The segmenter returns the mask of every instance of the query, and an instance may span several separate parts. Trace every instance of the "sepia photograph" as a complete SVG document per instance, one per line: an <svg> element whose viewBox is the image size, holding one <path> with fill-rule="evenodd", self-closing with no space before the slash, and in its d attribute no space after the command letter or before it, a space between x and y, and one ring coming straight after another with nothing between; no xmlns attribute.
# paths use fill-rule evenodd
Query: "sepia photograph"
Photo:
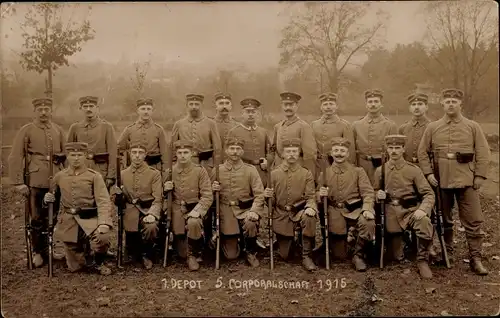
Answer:
<svg viewBox="0 0 500 318"><path fill-rule="evenodd" d="M1 219L1 317L357 317L500 316L499 63L499 5L492 0L452 0L448 1L225 1L175 2L4 2L0 3Z"/></svg>

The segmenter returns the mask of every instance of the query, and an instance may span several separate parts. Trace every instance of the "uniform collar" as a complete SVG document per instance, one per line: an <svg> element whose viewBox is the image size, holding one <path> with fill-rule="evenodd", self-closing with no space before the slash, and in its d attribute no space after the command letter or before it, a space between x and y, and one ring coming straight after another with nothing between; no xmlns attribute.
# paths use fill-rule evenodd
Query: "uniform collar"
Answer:
<svg viewBox="0 0 500 318"><path fill-rule="evenodd" d="M344 163L339 164L335 162L331 166L334 173L341 174L347 171L349 164L346 162L342 162Z"/></svg>
<svg viewBox="0 0 500 318"><path fill-rule="evenodd" d="M245 129L249 131L253 131L251 130L255 131L257 127L257 125L249 126L247 126L242 123L239 124Z"/></svg>
<svg viewBox="0 0 500 318"><path fill-rule="evenodd" d="M234 120L232 118L229 114L228 116L223 118L224 117L222 117L218 114L216 114L216 116L214 118L216 122L221 123L229 123Z"/></svg>
<svg viewBox="0 0 500 318"><path fill-rule="evenodd" d="M448 124L452 121L456 123L460 122L461 120L462 122L463 117L460 113L459 115L453 118L450 117L446 115L443 116L443 120Z"/></svg>
<svg viewBox="0 0 500 318"><path fill-rule="evenodd" d="M232 170L234 167L234 170L239 170L243 165L243 161L241 159L235 164L232 163L228 160L226 160L224 164L225 166L228 170Z"/></svg>
<svg viewBox="0 0 500 318"><path fill-rule="evenodd" d="M292 172L294 172L298 170L300 166L299 162L298 164L297 162L294 166L290 166L286 161L284 161L281 166L282 170L286 172L290 170Z"/></svg>
<svg viewBox="0 0 500 318"><path fill-rule="evenodd" d="M68 175L76 176L81 175L87 171L88 169L86 166L85 168L80 170L78 173L79 174L76 174L74 169L70 167L68 167L67 170Z"/></svg>
<svg viewBox="0 0 500 318"><path fill-rule="evenodd" d="M339 117L338 115L334 114L332 117L328 118L324 115L321 118L321 122L324 124L329 124L338 122L340 118Z"/></svg>
<svg viewBox="0 0 500 318"><path fill-rule="evenodd" d="M189 115L187 115L187 119L189 122L193 122L194 121L198 122L202 121L205 117L205 116L202 112L198 118L193 118Z"/></svg>
<svg viewBox="0 0 500 318"><path fill-rule="evenodd" d="M176 170L177 170L179 174L185 174L192 170L192 166L193 168L193 164L190 160L185 166L181 166L178 162L176 165Z"/></svg>
<svg viewBox="0 0 500 318"><path fill-rule="evenodd" d="M43 123L38 120L39 119L35 119L33 122L33 124L39 128L43 129L47 129L51 127L51 123L49 120L47 123Z"/></svg>
<svg viewBox="0 0 500 318"><path fill-rule="evenodd" d="M368 122L369 123L378 123L383 120L383 118L382 114L377 115L379 116L373 117L371 117L368 113L365 117L365 118Z"/></svg>
<svg viewBox="0 0 500 318"><path fill-rule="evenodd" d="M138 126L142 126L146 128L152 127L151 126L153 123L152 119L150 119L146 121L142 121L139 119L135 122Z"/></svg>
<svg viewBox="0 0 500 318"><path fill-rule="evenodd" d="M130 166L132 170L133 173L140 173L144 172L144 171L148 166L146 162L143 162L142 164L137 167L135 167L132 165Z"/></svg>
<svg viewBox="0 0 500 318"><path fill-rule="evenodd" d="M95 128L100 120L100 119L97 115L96 117L90 120L90 121L85 118L82 123L84 127L89 127Z"/></svg>
<svg viewBox="0 0 500 318"><path fill-rule="evenodd" d="M415 125L421 126L425 125L425 124L430 122L430 121L426 116L422 116L419 118L412 118L411 122L412 126L417 126Z"/></svg>
<svg viewBox="0 0 500 318"><path fill-rule="evenodd" d="M396 161L392 160L393 159L389 160L389 167L391 170L395 169L400 170L406 163L402 156L401 158Z"/></svg>
<svg viewBox="0 0 500 318"><path fill-rule="evenodd" d="M283 121L283 125L287 125L287 126L292 124L298 121L299 119L300 118L296 115L293 116L293 117L289 119L286 119Z"/></svg>

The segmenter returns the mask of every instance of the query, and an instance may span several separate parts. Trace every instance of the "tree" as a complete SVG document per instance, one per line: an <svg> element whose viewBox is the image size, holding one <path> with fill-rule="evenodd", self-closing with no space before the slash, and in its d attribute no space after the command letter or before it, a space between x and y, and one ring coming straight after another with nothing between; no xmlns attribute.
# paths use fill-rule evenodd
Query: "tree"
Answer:
<svg viewBox="0 0 500 318"><path fill-rule="evenodd" d="M65 9L71 7L75 9L80 6L76 4L41 3L37 3L32 6L25 15L25 21L21 24L22 36L24 40L23 47L24 51L20 53L21 63L26 70L31 71L35 71L41 74L47 70L46 95L52 98L52 80L53 72L62 66L69 66L68 58L76 53L81 51L84 43L94 38L94 31L91 27L87 19L80 23L73 21L74 10L67 21L63 20Z"/></svg>
<svg viewBox="0 0 500 318"><path fill-rule="evenodd" d="M371 46L380 43L385 29L384 22L387 18L387 14L382 11L377 11L374 16L375 22L367 27L366 20L370 18L372 4L368 2L337 2L333 3L311 2L303 5L297 14L291 14L291 19L289 23L282 31L282 39L279 45L281 52L280 66L286 69L293 69L298 72L311 64L315 65L320 71L319 78L323 85L322 89L327 88L332 91L337 91L339 87L339 80L346 67L353 64L355 58Z"/></svg>
<svg viewBox="0 0 500 318"><path fill-rule="evenodd" d="M485 75L498 67L498 16L496 3L489 1L440 1L427 3L424 7L428 14L427 27L427 39L430 45L430 54L436 64L428 68L429 73L435 78L439 80L442 86L453 86L464 90L464 113L473 118L490 105L479 105L477 98L478 88L485 79Z"/></svg>

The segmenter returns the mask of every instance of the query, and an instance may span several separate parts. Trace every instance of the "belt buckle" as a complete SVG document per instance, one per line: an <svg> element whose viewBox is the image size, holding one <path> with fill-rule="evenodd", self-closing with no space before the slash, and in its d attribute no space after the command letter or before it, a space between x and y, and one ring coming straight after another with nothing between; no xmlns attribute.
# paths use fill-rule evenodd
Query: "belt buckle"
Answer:
<svg viewBox="0 0 500 318"><path fill-rule="evenodd" d="M87 156L88 159L92 160L93 158L93 154L89 153Z"/></svg>
<svg viewBox="0 0 500 318"><path fill-rule="evenodd" d="M412 161L413 163L417 163L418 162L418 158L414 157L412 157Z"/></svg>
<svg viewBox="0 0 500 318"><path fill-rule="evenodd" d="M285 208L285 210L289 212L292 211L292 206L288 205L286 205Z"/></svg>
<svg viewBox="0 0 500 318"><path fill-rule="evenodd" d="M132 202L132 204L136 204L138 200L139 199L133 199Z"/></svg>
<svg viewBox="0 0 500 318"><path fill-rule="evenodd" d="M399 200L397 199L392 199L391 202L392 205L399 205Z"/></svg>
<svg viewBox="0 0 500 318"><path fill-rule="evenodd" d="M70 208L71 214L76 214L77 209L75 208Z"/></svg>
<svg viewBox="0 0 500 318"><path fill-rule="evenodd" d="M368 155L366 155L366 159L368 160L372 160L372 156Z"/></svg>
<svg viewBox="0 0 500 318"><path fill-rule="evenodd" d="M51 159L49 155L47 155L46 158L47 161L51 161L49 160Z"/></svg>
<svg viewBox="0 0 500 318"><path fill-rule="evenodd" d="M229 201L229 205L232 206L236 206L237 205L236 201Z"/></svg>
<svg viewBox="0 0 500 318"><path fill-rule="evenodd" d="M183 200L181 200L180 202L180 206L181 205L185 206L186 204L187 203Z"/></svg>
<svg viewBox="0 0 500 318"><path fill-rule="evenodd" d="M344 204L342 203L336 203L336 207L339 208L344 208Z"/></svg>
<svg viewBox="0 0 500 318"><path fill-rule="evenodd" d="M448 159L454 159L456 155L453 153L447 153L446 156Z"/></svg>

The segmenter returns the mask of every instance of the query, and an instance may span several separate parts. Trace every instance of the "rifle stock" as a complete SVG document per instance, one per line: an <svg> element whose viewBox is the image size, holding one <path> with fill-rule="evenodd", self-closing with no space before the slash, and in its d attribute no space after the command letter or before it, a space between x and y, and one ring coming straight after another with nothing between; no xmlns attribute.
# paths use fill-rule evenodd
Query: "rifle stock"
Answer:
<svg viewBox="0 0 500 318"><path fill-rule="evenodd" d="M33 268L32 234L31 219L31 209L29 181L29 171L28 150L28 146L29 140L27 136L24 139L24 183L28 188L28 193L25 199L25 239L27 255L27 265L28 269L32 270Z"/></svg>
<svg viewBox="0 0 500 318"><path fill-rule="evenodd" d="M270 269L274 271L274 249L273 242L274 244L273 235L273 198L269 197L267 202L268 208L268 225L269 237L270 259ZM267 187L272 188L271 170L271 166L274 162L272 163L268 163L267 174Z"/></svg>
<svg viewBox="0 0 500 318"><path fill-rule="evenodd" d="M53 277L53 232L54 226L53 222L54 208L54 203L49 201L48 206L48 226L47 230L48 242L48 277L51 278ZM49 165L49 191L54 194L54 188L52 184L53 176L53 165L52 158L53 152L51 148L49 151L49 157L50 159L48 163Z"/></svg>
<svg viewBox="0 0 500 318"><path fill-rule="evenodd" d="M328 214L328 197L326 196L322 198L323 209L324 213L325 231L325 259L326 269L329 270L330 268L330 263L329 242L329 235ZM327 187L326 170L326 163L327 157L326 154L322 161L322 182L324 187Z"/></svg>
<svg viewBox="0 0 500 318"><path fill-rule="evenodd" d="M117 258L117 267L122 269L123 257L123 207L121 204L117 207L118 215L118 237ZM120 166L121 168L121 155L119 149L117 155L116 172L117 170L116 179L116 184L118 188L122 189L121 171ZM118 202L122 202L121 197L123 193L115 194L121 198Z"/></svg>
<svg viewBox="0 0 500 318"><path fill-rule="evenodd" d="M169 244L170 230L170 223L172 212L172 191L168 191L167 196L167 211L165 215L164 213L165 231L164 253L163 256L163 267L167 267L168 253ZM168 166L168 170L167 181L172 181L172 175L173 155L173 150L172 143L170 143L169 148L171 156L168 156L168 160L167 164Z"/></svg>
<svg viewBox="0 0 500 318"><path fill-rule="evenodd" d="M382 268L384 267L384 261L385 239L385 200L381 200L380 203L380 237L381 241L380 246L380 252L379 267ZM380 187L384 192L385 190L385 159L386 157L384 153L382 156L381 175Z"/></svg>
<svg viewBox="0 0 500 318"><path fill-rule="evenodd" d="M436 198L435 207L436 228L438 233L441 248L442 256L447 268L451 268L451 266L446 248L446 244L444 240L444 230L442 210L442 202L440 184L439 170L439 166L438 161L433 152L429 152L429 158L431 162L433 168L433 172L435 177L438 182L438 186L434 188Z"/></svg>
<svg viewBox="0 0 500 318"><path fill-rule="evenodd" d="M215 268L218 269L220 268L220 195L219 191L215 191L216 209L216 257ZM214 156L215 174L215 181L219 182L219 165L218 156Z"/></svg>

